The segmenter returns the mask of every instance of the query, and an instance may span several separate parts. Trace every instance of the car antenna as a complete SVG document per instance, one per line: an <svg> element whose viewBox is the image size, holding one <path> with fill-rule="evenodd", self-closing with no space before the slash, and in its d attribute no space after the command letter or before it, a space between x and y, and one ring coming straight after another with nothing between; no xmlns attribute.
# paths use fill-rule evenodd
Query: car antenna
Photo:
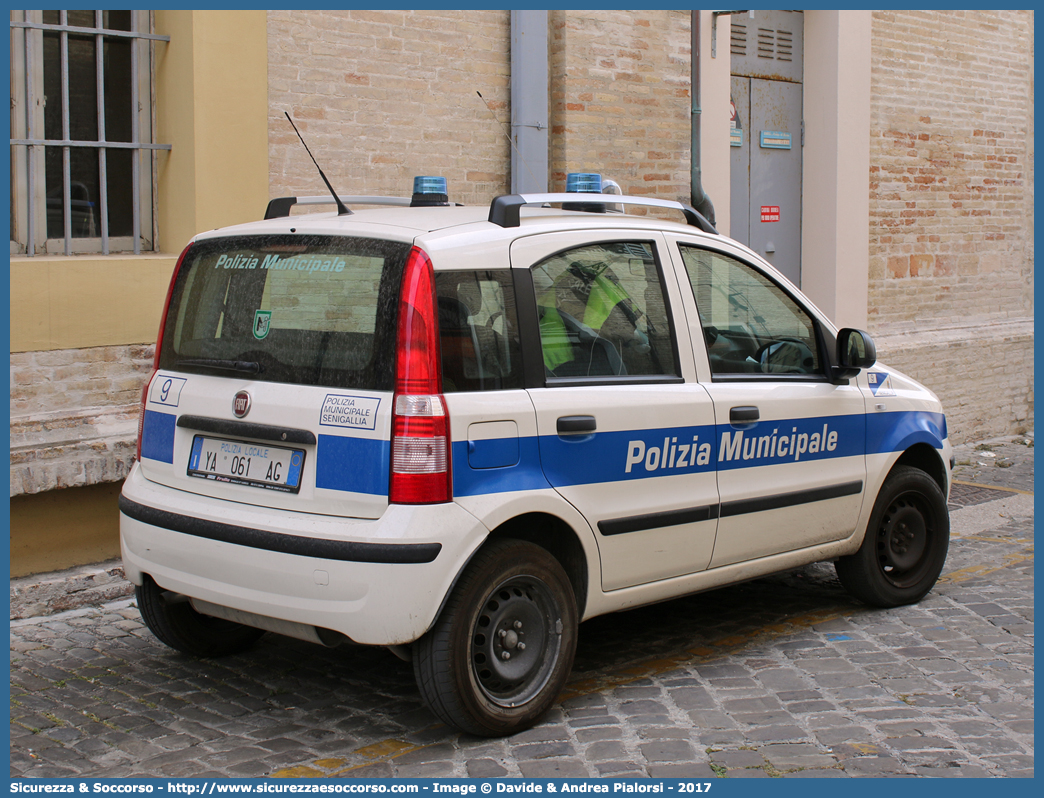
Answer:
<svg viewBox="0 0 1044 798"><path fill-rule="evenodd" d="M353 213L345 206L335 191L321 168L312 154L292 119L287 112L283 112L297 134L308 154L318 170L320 175L333 197L338 210L338 215L349 215Z"/></svg>
<svg viewBox="0 0 1044 798"><path fill-rule="evenodd" d="M482 101L493 118L502 128L504 134L520 160L526 168L533 180L538 183L540 182L537 178L520 152L514 142L509 132L504 125L496 116L489 104L481 94L482 93L476 90L476 93Z"/></svg>

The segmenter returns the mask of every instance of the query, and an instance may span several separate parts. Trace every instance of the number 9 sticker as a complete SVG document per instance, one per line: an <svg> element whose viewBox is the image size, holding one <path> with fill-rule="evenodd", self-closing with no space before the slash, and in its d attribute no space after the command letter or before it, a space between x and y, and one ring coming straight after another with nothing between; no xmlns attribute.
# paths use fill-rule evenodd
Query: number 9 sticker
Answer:
<svg viewBox="0 0 1044 798"><path fill-rule="evenodd" d="M178 406L181 392L187 380L184 378L172 377L160 374L155 377L151 385L148 398L150 403L174 407Z"/></svg>

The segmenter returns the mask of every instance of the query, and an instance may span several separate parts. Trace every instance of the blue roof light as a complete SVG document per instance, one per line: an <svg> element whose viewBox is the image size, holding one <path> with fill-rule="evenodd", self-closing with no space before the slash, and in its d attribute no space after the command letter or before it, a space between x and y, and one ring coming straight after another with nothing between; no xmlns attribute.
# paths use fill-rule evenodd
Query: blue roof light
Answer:
<svg viewBox="0 0 1044 798"><path fill-rule="evenodd" d="M568 173L566 183L566 193L601 193L602 189L602 178L600 174L596 173Z"/></svg>
<svg viewBox="0 0 1044 798"><path fill-rule="evenodd" d="M448 195L448 190L446 177L427 176L415 176L414 181L413 194L431 194Z"/></svg>

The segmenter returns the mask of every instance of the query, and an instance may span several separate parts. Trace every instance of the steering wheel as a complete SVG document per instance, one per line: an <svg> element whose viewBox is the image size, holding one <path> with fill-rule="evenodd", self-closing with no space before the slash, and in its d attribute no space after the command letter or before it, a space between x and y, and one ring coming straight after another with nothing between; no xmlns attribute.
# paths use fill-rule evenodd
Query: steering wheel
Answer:
<svg viewBox="0 0 1044 798"><path fill-rule="evenodd" d="M760 346L757 351L754 359L761 364L762 371L766 373L811 373L814 369L815 358L811 349L806 342L796 337L784 336L779 336Z"/></svg>

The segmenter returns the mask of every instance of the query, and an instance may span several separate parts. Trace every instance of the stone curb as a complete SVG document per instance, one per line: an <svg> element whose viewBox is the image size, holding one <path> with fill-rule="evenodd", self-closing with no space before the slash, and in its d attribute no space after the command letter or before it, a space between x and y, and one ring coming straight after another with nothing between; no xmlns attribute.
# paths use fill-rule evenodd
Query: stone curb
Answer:
<svg viewBox="0 0 1044 798"><path fill-rule="evenodd" d="M953 445L953 449L956 451L974 450L977 446L984 445L999 446L1013 444L1021 440L1030 441L1034 441L1035 435L1034 430L1030 429L1025 433L967 442Z"/></svg>
<svg viewBox="0 0 1044 798"><path fill-rule="evenodd" d="M10 619L15 620L54 614L81 607L101 604L134 594L134 585L126 580L121 560L117 559L62 571L33 575L12 579L10 589Z"/></svg>

